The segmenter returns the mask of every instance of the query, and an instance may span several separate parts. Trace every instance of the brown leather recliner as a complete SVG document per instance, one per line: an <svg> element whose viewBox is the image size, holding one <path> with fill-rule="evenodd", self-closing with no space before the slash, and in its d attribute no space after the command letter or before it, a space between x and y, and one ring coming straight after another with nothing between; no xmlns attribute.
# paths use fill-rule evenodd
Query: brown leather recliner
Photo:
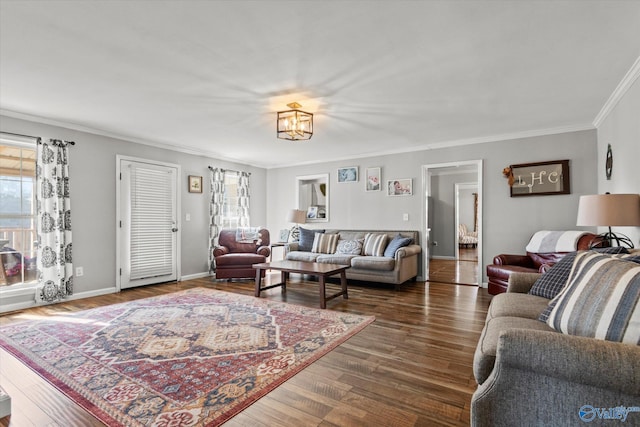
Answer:
<svg viewBox="0 0 640 427"><path fill-rule="evenodd" d="M217 279L248 278L255 278L256 271L251 265L266 262L267 258L270 254L270 238L268 229L261 228L259 231L260 238L250 242L240 242L236 241L236 229L225 229L221 230L218 240L218 244L213 250L213 255L215 263L215 276ZM264 278L265 270L262 270L262 274Z"/></svg>
<svg viewBox="0 0 640 427"><path fill-rule="evenodd" d="M488 280L488 293L494 295L501 293L506 292L508 284L509 276L514 272L543 273L549 268L565 256L569 252L559 252L537 253L527 252L526 255L500 254L494 257L492 265L487 265L486 269ZM578 250L586 250L595 245L597 236L591 233L587 233L580 237L576 245ZM598 247L605 245L600 240Z"/></svg>

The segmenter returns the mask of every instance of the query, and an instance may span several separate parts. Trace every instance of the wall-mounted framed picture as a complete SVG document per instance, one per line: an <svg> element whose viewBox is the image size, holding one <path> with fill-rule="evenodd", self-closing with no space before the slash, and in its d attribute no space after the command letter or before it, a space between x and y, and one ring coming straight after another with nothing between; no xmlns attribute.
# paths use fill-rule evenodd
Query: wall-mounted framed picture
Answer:
<svg viewBox="0 0 640 427"><path fill-rule="evenodd" d="M353 166L355 167L350 167L338 168L337 173L337 182L340 183L358 182L358 166Z"/></svg>
<svg viewBox="0 0 640 427"><path fill-rule="evenodd" d="M203 192L202 185L202 176L190 176L192 175L188 176L188 191L191 193L201 193Z"/></svg>
<svg viewBox="0 0 640 427"><path fill-rule="evenodd" d="M365 177L366 175L365 190L368 191L381 191L381 167L369 167L371 168L366 168L366 172Z"/></svg>
<svg viewBox="0 0 640 427"><path fill-rule="evenodd" d="M412 195L412 179L392 179L387 181L387 196L408 196Z"/></svg>
<svg viewBox="0 0 640 427"><path fill-rule="evenodd" d="M542 195L551 195L570 194L570 181L569 160L558 160L552 161L510 165L513 176L513 184L510 188L510 197Z"/></svg>

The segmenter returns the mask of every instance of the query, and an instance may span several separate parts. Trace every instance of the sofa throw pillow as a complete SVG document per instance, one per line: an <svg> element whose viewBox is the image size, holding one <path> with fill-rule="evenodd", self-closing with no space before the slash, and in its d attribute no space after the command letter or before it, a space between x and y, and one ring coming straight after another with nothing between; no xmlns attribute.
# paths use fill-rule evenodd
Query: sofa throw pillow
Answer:
<svg viewBox="0 0 640 427"><path fill-rule="evenodd" d="M298 245L298 250L300 251L311 252L313 245L315 234L320 233L324 233L325 230L317 230L307 229L300 227L299 230L300 233Z"/></svg>
<svg viewBox="0 0 640 427"><path fill-rule="evenodd" d="M579 252L570 252L538 278L528 293L530 294L543 297L549 299L554 299L566 284L577 253ZM611 247L607 248L595 249L598 253L615 254L628 253L625 247Z"/></svg>
<svg viewBox="0 0 640 427"><path fill-rule="evenodd" d="M311 252L316 253L331 254L335 253L339 237L339 234L333 234L315 233L314 239Z"/></svg>
<svg viewBox="0 0 640 427"><path fill-rule="evenodd" d="M353 240L339 240L337 246L336 253L346 255L361 255L364 243L364 239L357 239Z"/></svg>
<svg viewBox="0 0 640 427"><path fill-rule="evenodd" d="M548 325L562 333L630 344L640 345L640 265L596 252L587 251L577 254L567 285L550 304L555 303L547 321Z"/></svg>
<svg viewBox="0 0 640 427"><path fill-rule="evenodd" d="M394 258L397 250L401 248L409 245L413 243L413 239L408 237L404 237L399 234L397 234L389 243L386 248L384 252L384 256Z"/></svg>
<svg viewBox="0 0 640 427"><path fill-rule="evenodd" d="M384 234L367 233L365 236L363 251L365 256L377 256L381 257L384 256L384 251L386 247L388 236Z"/></svg>

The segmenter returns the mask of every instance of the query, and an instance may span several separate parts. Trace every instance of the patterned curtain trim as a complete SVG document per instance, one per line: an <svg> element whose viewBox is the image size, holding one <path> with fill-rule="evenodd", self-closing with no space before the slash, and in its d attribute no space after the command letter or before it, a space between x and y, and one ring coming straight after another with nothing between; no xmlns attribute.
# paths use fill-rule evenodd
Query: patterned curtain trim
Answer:
<svg viewBox="0 0 640 427"><path fill-rule="evenodd" d="M239 176L238 195L238 210L240 218L239 225L242 227L249 227L250 225L249 207L250 197L250 189L249 180L250 174L246 172L240 172Z"/></svg>
<svg viewBox="0 0 640 427"><path fill-rule="evenodd" d="M38 245L37 252L38 283L35 298L37 303L41 304L59 301L73 294L72 240L69 177L68 152L67 145L72 142L51 139L48 144L38 139L37 148L36 173L36 181L37 203L36 208Z"/></svg>
<svg viewBox="0 0 640 427"><path fill-rule="evenodd" d="M218 168L214 169L210 168L210 178L211 188L209 214L210 219L209 224L209 249L208 253L209 265L209 272L215 272L215 261L213 257L213 250L217 242L222 223L222 219L224 198L224 171Z"/></svg>

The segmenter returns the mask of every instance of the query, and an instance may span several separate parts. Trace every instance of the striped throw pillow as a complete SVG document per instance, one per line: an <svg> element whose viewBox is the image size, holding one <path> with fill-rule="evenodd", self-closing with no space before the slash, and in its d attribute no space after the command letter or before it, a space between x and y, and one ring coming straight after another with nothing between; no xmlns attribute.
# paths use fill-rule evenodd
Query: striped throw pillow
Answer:
<svg viewBox="0 0 640 427"><path fill-rule="evenodd" d="M613 257L592 252L586 252L577 254L567 285L550 304L555 304L547 321L548 325L563 333L631 344L640 345L640 265Z"/></svg>
<svg viewBox="0 0 640 427"><path fill-rule="evenodd" d="M336 248L338 243L339 235L337 234L333 234L315 233L314 239L311 252L315 253L332 254L336 252Z"/></svg>
<svg viewBox="0 0 640 427"><path fill-rule="evenodd" d="M363 251L364 256L375 256L382 257L387 244L388 236L385 234L381 234L367 233L365 236Z"/></svg>

